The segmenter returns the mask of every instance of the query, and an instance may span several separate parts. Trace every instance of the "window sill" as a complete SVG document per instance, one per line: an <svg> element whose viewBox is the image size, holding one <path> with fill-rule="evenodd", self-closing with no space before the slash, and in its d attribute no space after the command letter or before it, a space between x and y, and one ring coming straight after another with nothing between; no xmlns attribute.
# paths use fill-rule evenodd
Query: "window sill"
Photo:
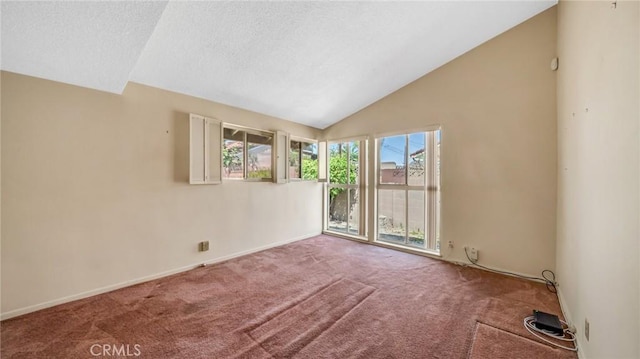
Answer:
<svg viewBox="0 0 640 359"><path fill-rule="evenodd" d="M338 237L351 240L355 240L360 242L364 242L368 243L369 242L367 237L360 236L347 234L342 232L337 232L329 230L323 230L323 234L332 235L330 236Z"/></svg>
<svg viewBox="0 0 640 359"><path fill-rule="evenodd" d="M372 242L365 237L350 235L344 233L331 231L329 230L324 230L323 234L329 235L335 237L354 241L378 246L381 247L401 251L407 253L436 258L437 259L442 259L442 254L438 252L429 250L416 248L406 247L385 242L376 240Z"/></svg>
<svg viewBox="0 0 640 359"><path fill-rule="evenodd" d="M312 179L314 180L309 180L294 178L288 180L290 181L288 182L293 183L299 182L306 183L318 183L318 180Z"/></svg>
<svg viewBox="0 0 640 359"><path fill-rule="evenodd" d="M224 177L223 182L243 182L262 183L273 183L273 179L269 178L260 179L250 178L225 178Z"/></svg>
<svg viewBox="0 0 640 359"><path fill-rule="evenodd" d="M438 251L425 249L415 248L390 243L378 240L373 240L373 244L383 247L385 247L402 251L409 253L417 254L436 257L441 258L442 254Z"/></svg>

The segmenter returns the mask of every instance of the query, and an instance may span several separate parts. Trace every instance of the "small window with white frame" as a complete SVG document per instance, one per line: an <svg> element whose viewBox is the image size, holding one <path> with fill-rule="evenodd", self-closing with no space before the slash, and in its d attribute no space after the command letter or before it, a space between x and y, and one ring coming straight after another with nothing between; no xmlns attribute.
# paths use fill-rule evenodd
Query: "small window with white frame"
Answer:
<svg viewBox="0 0 640 359"><path fill-rule="evenodd" d="M273 180L273 152L274 134L269 132L241 127L232 125L224 124L222 150L223 179Z"/></svg>
<svg viewBox="0 0 640 359"><path fill-rule="evenodd" d="M317 181L318 177L318 146L316 142L311 140L293 138L290 140L289 153L289 179L294 181L298 180Z"/></svg>

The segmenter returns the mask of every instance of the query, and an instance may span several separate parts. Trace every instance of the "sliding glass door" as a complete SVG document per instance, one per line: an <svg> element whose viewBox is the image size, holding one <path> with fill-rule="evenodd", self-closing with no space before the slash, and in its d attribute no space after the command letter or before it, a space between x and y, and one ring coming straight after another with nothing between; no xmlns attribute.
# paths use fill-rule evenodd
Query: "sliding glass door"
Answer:
<svg viewBox="0 0 640 359"><path fill-rule="evenodd" d="M377 241L434 252L439 252L440 247L439 238L440 178L439 164L440 130L427 131L377 138L377 175L376 184L377 214L376 219Z"/></svg>

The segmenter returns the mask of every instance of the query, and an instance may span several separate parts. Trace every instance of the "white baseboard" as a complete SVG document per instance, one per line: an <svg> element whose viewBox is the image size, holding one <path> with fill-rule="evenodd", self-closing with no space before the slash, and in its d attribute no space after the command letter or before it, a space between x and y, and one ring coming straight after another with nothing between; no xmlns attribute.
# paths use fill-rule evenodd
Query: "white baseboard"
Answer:
<svg viewBox="0 0 640 359"><path fill-rule="evenodd" d="M494 271L505 272L504 275L509 275L515 277L521 276L528 277L540 277L532 274L526 274L510 270L483 265L485 268L476 266L471 263L453 259L449 259L447 255L440 254L433 252L411 248L399 245L377 241L370 241L364 238L360 238L356 236L349 235L328 231L324 231L323 234L334 237L351 240L357 242L381 247L395 250L403 252L422 256L447 262L461 266L466 266L487 271Z"/></svg>
<svg viewBox="0 0 640 359"><path fill-rule="evenodd" d="M566 322L570 325L575 325L571 312L562 293L560 286L556 287L556 288L559 301L562 312ZM579 359L588 359L584 353L580 348L584 348L582 344L583 344L580 333L576 333L576 338L578 350L577 353Z"/></svg>
<svg viewBox="0 0 640 359"><path fill-rule="evenodd" d="M443 260L461 266L465 266L482 270L494 273L496 273L491 271L504 272L506 273L498 273L496 274L500 274L520 278L527 280L533 280L531 279L519 277L520 276L528 277L539 278L539 275L528 274L500 268L498 268L491 266L483 265L484 268L476 266L471 263L457 260L447 259L441 259Z"/></svg>
<svg viewBox="0 0 640 359"><path fill-rule="evenodd" d="M318 232L296 237L243 251L238 252L203 262L198 262L181 267L139 278L134 279L103 287L68 296L45 302L21 308L6 312L0 314L0 320L4 320L69 302L86 298L96 295L105 293L126 287L142 283L194 269L204 264L209 265L261 251L316 236L322 233Z"/></svg>

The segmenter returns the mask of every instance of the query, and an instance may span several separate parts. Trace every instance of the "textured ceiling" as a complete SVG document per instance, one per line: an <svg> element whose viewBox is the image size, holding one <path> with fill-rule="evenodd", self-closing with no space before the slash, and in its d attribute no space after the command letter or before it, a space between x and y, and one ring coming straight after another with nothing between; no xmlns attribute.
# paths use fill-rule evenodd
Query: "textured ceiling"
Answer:
<svg viewBox="0 0 640 359"><path fill-rule="evenodd" d="M2 1L2 69L103 90L120 93L128 80L244 108L320 128L326 127L348 116L510 28L554 5L557 1L391 2L188 2L82 2L17 3Z"/></svg>
<svg viewBox="0 0 640 359"><path fill-rule="evenodd" d="M10 71L115 93L121 93L129 80L129 76L162 14L167 2L28 2L1 1L2 31L2 70Z"/></svg>

